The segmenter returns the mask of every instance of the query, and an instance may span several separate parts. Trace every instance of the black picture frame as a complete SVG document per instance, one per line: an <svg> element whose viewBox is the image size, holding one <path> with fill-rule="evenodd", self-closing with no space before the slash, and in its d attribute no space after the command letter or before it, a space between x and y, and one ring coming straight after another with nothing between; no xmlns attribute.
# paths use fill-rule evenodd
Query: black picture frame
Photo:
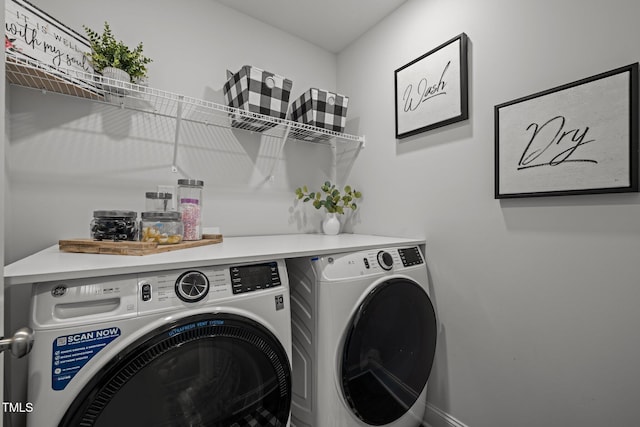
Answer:
<svg viewBox="0 0 640 427"><path fill-rule="evenodd" d="M494 106L495 156L495 184L494 195L496 199L530 197L632 192L638 192L638 62L570 83Z"/></svg>
<svg viewBox="0 0 640 427"><path fill-rule="evenodd" d="M395 86L395 129L396 139L401 139L437 128L468 119L468 37L464 32L432 50L395 70L394 76Z"/></svg>

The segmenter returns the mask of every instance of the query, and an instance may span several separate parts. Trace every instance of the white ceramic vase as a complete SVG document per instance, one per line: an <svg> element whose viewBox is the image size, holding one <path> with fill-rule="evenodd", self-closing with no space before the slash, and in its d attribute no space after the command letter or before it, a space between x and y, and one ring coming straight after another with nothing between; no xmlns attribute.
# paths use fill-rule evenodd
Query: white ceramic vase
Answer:
<svg viewBox="0 0 640 427"><path fill-rule="evenodd" d="M127 84L131 83L131 79L129 75L126 71L116 68L112 67L105 67L102 71L103 77L110 80L106 80L103 84L104 89L109 92L120 95L126 95L130 92L126 88Z"/></svg>
<svg viewBox="0 0 640 427"><path fill-rule="evenodd" d="M326 213L325 218L322 223L322 229L324 234L331 235L335 235L339 234L340 228L340 223L337 217L336 213Z"/></svg>

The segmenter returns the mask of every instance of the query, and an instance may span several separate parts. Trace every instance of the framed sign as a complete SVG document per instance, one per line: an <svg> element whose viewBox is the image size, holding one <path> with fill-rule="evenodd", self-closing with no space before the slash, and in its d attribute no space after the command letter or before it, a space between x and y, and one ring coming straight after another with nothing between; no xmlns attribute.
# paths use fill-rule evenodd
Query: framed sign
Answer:
<svg viewBox="0 0 640 427"><path fill-rule="evenodd" d="M638 63L630 65L498 105L494 107L495 133L495 198L504 198L621 192L638 192Z"/></svg>
<svg viewBox="0 0 640 427"><path fill-rule="evenodd" d="M407 64L395 70L395 106L396 138L403 138L456 122L468 119L468 90L467 35L463 33L439 46Z"/></svg>
<svg viewBox="0 0 640 427"><path fill-rule="evenodd" d="M24 0L5 0L5 50L10 52L14 59L36 64L43 69L49 68L58 71L69 70L68 74L72 75L74 70L93 74L93 69L84 54L91 51L91 47L87 39L28 2Z"/></svg>

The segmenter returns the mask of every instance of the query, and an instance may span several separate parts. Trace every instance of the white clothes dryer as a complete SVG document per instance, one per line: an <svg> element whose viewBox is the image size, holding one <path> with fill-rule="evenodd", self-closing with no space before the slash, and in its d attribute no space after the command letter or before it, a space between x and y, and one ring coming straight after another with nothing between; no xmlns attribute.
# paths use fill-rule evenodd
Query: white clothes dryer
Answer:
<svg viewBox="0 0 640 427"><path fill-rule="evenodd" d="M269 262L208 267L34 284L30 325L35 332L35 342L29 357L28 397L34 409L27 417L28 427L59 427L194 426L239 427L256 425L289 426L291 394L291 338L288 277L283 259Z"/></svg>
<svg viewBox="0 0 640 427"><path fill-rule="evenodd" d="M287 260L291 291L293 366L292 378L293 382L292 425L299 427L366 427L370 426L413 427L421 425L425 411L427 384L435 352L437 328L436 312L429 296L429 281L425 262L419 247L390 247L351 253Z"/></svg>

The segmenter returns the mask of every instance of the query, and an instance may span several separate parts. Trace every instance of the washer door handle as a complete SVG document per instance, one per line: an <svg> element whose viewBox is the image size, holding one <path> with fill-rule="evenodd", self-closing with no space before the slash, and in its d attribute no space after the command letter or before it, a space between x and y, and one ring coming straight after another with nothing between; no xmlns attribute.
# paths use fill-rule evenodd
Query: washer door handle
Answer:
<svg viewBox="0 0 640 427"><path fill-rule="evenodd" d="M33 330L27 327L19 328L14 334L13 337L0 339L0 353L9 350L14 357L20 358L29 353L33 345L34 339L34 334Z"/></svg>

